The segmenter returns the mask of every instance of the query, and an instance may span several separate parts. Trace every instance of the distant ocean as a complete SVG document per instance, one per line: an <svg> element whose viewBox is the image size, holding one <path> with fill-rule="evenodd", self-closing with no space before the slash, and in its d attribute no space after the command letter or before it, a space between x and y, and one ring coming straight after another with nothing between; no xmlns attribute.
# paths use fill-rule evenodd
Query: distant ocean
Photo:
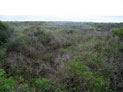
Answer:
<svg viewBox="0 0 123 92"><path fill-rule="evenodd" d="M81 22L122 22L123 24L123 16L81 16L77 17L73 16L63 16L65 17L59 16L45 16L33 15L35 16L31 15L0 15L0 21L66 21Z"/></svg>

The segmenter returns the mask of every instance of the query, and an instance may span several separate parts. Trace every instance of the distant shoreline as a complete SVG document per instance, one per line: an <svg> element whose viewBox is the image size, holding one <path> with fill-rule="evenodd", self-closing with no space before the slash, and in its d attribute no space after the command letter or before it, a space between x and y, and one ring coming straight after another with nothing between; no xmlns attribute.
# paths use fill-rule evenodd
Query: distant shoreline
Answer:
<svg viewBox="0 0 123 92"><path fill-rule="evenodd" d="M29 22L31 21L36 22L34 21L38 22L42 21L41 22L43 21L44 22L84 22L99 23L123 23L123 16L83 16L77 17L69 16L71 17L67 16L63 16L65 17L59 16L45 16L33 15L35 16L31 15L0 15L0 21L17 21L15 22L19 21L17 22L29 21Z"/></svg>

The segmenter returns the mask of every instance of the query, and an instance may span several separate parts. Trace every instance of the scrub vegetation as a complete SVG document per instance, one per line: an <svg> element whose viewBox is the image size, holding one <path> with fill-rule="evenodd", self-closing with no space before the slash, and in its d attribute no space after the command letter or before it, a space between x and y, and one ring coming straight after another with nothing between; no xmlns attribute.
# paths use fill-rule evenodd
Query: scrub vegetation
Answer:
<svg viewBox="0 0 123 92"><path fill-rule="evenodd" d="M68 22L0 22L0 92L123 92L123 23L90 23Z"/></svg>

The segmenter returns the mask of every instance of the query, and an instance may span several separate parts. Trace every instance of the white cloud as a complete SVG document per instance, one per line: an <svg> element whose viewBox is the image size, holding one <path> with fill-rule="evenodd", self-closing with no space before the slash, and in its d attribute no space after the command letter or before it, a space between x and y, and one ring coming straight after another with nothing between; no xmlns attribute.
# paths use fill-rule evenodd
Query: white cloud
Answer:
<svg viewBox="0 0 123 92"><path fill-rule="evenodd" d="M103 16L123 16L123 0L1 0L0 3L0 15L39 15L43 16L47 15L48 16L70 16L77 17L90 15Z"/></svg>

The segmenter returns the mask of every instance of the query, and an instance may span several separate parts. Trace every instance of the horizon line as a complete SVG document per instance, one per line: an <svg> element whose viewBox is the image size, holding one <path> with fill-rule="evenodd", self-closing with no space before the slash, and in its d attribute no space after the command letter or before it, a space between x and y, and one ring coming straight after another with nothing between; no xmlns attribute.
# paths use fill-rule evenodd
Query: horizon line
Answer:
<svg viewBox="0 0 123 92"><path fill-rule="evenodd" d="M44 21L48 22L52 21L50 22L55 21L53 22L57 21L58 23L58 21L65 22L63 21L70 22L102 22L100 23L105 22L107 22L105 23L110 22L123 22L123 16L95 16L97 15L93 16L83 16L85 15L76 17L74 16L47 16L33 15L0 15L0 21Z"/></svg>

